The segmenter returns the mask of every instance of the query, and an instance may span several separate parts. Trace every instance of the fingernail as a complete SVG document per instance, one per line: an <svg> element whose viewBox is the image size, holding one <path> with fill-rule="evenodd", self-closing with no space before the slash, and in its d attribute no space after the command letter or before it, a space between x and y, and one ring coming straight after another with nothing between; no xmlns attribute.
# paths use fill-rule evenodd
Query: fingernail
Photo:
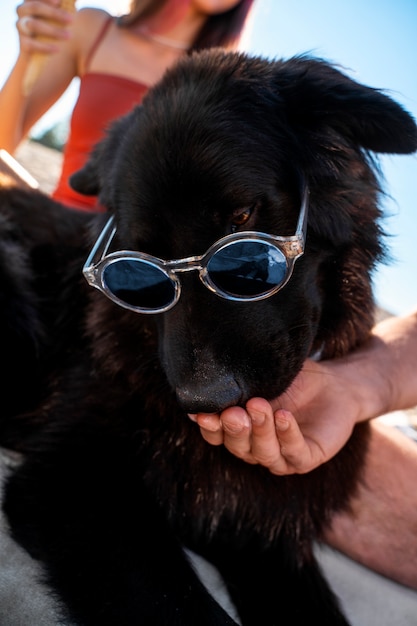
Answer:
<svg viewBox="0 0 417 626"><path fill-rule="evenodd" d="M287 430L289 428L289 424L290 424L289 420L285 413L283 411L279 414L274 416L274 421L276 429L282 432Z"/></svg>
<svg viewBox="0 0 417 626"><path fill-rule="evenodd" d="M251 412L251 419L252 423L258 426L260 426L264 424L265 420L265 414L262 412Z"/></svg>
<svg viewBox="0 0 417 626"><path fill-rule="evenodd" d="M228 432L232 434L237 434L241 433L244 429L244 428L245 427L240 424L221 423L225 432Z"/></svg>
<svg viewBox="0 0 417 626"><path fill-rule="evenodd" d="M238 421L230 422L231 421L223 422L222 420L222 426L225 431L235 434L239 434L245 430L250 428L251 424L249 417L246 415L240 417Z"/></svg>

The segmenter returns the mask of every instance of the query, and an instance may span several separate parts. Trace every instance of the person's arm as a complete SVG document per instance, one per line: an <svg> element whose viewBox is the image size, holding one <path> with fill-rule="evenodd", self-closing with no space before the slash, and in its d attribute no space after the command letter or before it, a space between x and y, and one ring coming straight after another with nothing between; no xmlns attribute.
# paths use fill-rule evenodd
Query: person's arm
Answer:
<svg viewBox="0 0 417 626"><path fill-rule="evenodd" d="M19 36L20 50L16 63L0 91L0 148L5 149L12 154L31 128L62 94L76 74L76 61L70 26L74 18L73 14L59 9L59 0L27 0L17 7L18 19L16 24ZM25 96L23 86L24 77L32 55L35 51L45 53L48 57L41 75L30 94ZM56 41L51 43L41 42L35 35L52 37ZM55 20L54 24L49 23L49 19Z"/></svg>
<svg viewBox="0 0 417 626"><path fill-rule="evenodd" d="M202 435L210 444L217 445L224 444L232 453L250 463L260 463L276 474L301 473L310 471L336 454L348 439L355 424L394 410L406 409L417 405L417 311L407 316L390 318L377 325L366 345L343 358L319 362L308 361L289 389L280 397L270 403L261 398L254 398L248 401L246 408L230 407L220 414L201 414L191 417L199 424Z"/></svg>
<svg viewBox="0 0 417 626"><path fill-rule="evenodd" d="M417 589L417 491L416 487L417 467L417 444L397 429L375 420L371 423L371 435L363 478L359 485L357 494L350 502L350 511L335 515L325 532L324 539L327 543L354 560L375 571L404 585Z"/></svg>
<svg viewBox="0 0 417 626"><path fill-rule="evenodd" d="M197 415L191 417L199 424L203 437L215 446L224 443L232 453L251 463L260 463L276 474L305 473L332 457L347 441L355 424L391 411L417 406L417 311L408 316L388 319L376 326L368 343L361 349L344 358L320 363L307 362L287 393L272 403L275 409L264 399L256 398L249 401L245 410L233 406L219 415ZM417 473L417 443L394 428L373 419L363 479L350 503L350 509L334 516L323 537L327 543L360 563L404 585L417 589L417 490L415 486Z"/></svg>

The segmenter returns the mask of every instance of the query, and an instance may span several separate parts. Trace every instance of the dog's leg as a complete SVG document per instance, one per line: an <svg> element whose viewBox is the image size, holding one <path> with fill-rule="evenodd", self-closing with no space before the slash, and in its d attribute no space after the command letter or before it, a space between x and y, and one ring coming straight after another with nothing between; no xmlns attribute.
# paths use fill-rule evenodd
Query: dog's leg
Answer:
<svg viewBox="0 0 417 626"><path fill-rule="evenodd" d="M44 565L49 583L68 610L71 620L83 626L148 626L152 624L160 626L234 626L234 622L207 591L190 565L179 542L175 538L137 473L139 468L126 459L126 452L114 442L93 441L87 436L78 448L68 447L57 440L49 453L40 454L22 465L11 478L6 489L5 508L14 538Z"/></svg>
<svg viewBox="0 0 417 626"><path fill-rule="evenodd" d="M322 574L313 555L302 564L297 564L296 560L300 555L299 546L292 545L288 538L281 545L264 553L248 553L243 550L239 555L222 555L216 564L224 577L229 593L237 609L243 626L306 626L307 624L318 623L322 626L349 626L349 623L342 613L336 598Z"/></svg>

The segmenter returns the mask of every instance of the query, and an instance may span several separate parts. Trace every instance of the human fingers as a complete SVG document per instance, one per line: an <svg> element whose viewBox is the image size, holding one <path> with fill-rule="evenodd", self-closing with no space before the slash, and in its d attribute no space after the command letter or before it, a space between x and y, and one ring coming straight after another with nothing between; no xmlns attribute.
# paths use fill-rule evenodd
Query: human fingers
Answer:
<svg viewBox="0 0 417 626"><path fill-rule="evenodd" d="M250 439L248 439L248 448L246 451L247 458L251 457L253 462L259 463L274 473L287 472L286 463L281 454L280 444L277 434L272 407L268 401L262 398L256 397L249 400L246 405L246 411L251 423L250 434ZM245 433L242 433L240 444L243 449L244 443L242 440ZM230 445L229 449L236 454L236 449Z"/></svg>
<svg viewBox="0 0 417 626"><path fill-rule="evenodd" d="M345 419L346 415L340 411L326 411L326 407L315 408L311 407L309 416L305 410L301 419L289 411L280 408L274 412L274 418L281 449L281 453L288 465L297 473L305 473L311 471L323 463L329 461L345 445L352 433L353 427L349 419Z"/></svg>
<svg viewBox="0 0 417 626"><path fill-rule="evenodd" d="M73 19L73 12L62 7L66 6L66 4L61 5L62 0L27 0L17 7L18 18L16 24L19 35L21 49L31 53L35 52L50 53L57 50L59 42L69 38L70 34L68 27Z"/></svg>
<svg viewBox="0 0 417 626"><path fill-rule="evenodd" d="M260 464L276 475L286 475L296 473L305 473L312 470L325 460L321 448L315 441L304 436L294 416L288 411L280 409L274 412L269 402L262 398L253 398L248 401L245 409L236 406L227 408L220 414L197 414L188 416L199 425L201 434L206 441L212 445L223 445L234 455L250 464Z"/></svg>
<svg viewBox="0 0 417 626"><path fill-rule="evenodd" d="M251 453L251 420L246 410L241 407L235 406L226 409L221 413L220 418L221 424L223 431L223 442L226 448L233 454L249 463L258 463Z"/></svg>
<svg viewBox="0 0 417 626"><path fill-rule="evenodd" d="M251 454L256 462L267 468L273 473L279 475L285 475L295 473L306 473L315 467L312 456L311 446L316 445L304 436L293 414L287 410L279 409L274 412L269 402L262 398L253 398L245 405L252 422L251 443Z"/></svg>
<svg viewBox="0 0 417 626"><path fill-rule="evenodd" d="M249 417L245 410L240 407L234 406L226 409L220 414L205 414L189 415L189 417L199 425L202 436L209 443L213 445L219 445L224 444L227 449L236 456L250 463L257 463L250 453L251 442L250 441L250 435L251 425Z"/></svg>
<svg viewBox="0 0 417 626"><path fill-rule="evenodd" d="M64 24L67 22L71 21L75 8L76 0L24 0L21 4L17 6L16 11L18 18L28 17L37 18L48 21L49 20Z"/></svg>
<svg viewBox="0 0 417 626"><path fill-rule="evenodd" d="M202 436L206 441L212 445L219 445L223 444L223 430L219 414L188 414L190 419L198 424Z"/></svg>
<svg viewBox="0 0 417 626"><path fill-rule="evenodd" d="M287 469L286 473L306 473L311 471L327 460L324 452L318 440L308 436L307 431L304 431L291 412L283 409L280 409L274 412L274 420L277 436L279 440L281 454L285 462Z"/></svg>
<svg viewBox="0 0 417 626"><path fill-rule="evenodd" d="M315 449L315 444L304 437L294 417L289 411L279 410L274 412L269 401L256 397L249 400L246 405L246 411L238 407L231 407L222 412L220 417L223 430L223 442L226 448L236 456L251 464L259 464L265 467L272 473L278 475L286 475L294 473L304 473L311 470L320 462L317 454L312 454L311 448Z"/></svg>

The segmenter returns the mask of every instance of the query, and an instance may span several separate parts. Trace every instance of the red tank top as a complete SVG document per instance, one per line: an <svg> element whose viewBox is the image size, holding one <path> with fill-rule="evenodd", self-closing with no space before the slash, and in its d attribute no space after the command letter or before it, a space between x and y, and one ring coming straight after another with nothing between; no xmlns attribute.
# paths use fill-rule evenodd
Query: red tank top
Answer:
<svg viewBox="0 0 417 626"><path fill-rule="evenodd" d="M102 73L87 72L81 77L79 93L71 118L69 135L64 151L61 175L56 188L52 194L53 198L66 205L87 211L101 211L105 209L97 204L97 198L92 196L84 196L71 189L68 182L69 176L82 167L85 163L93 147L103 136L110 123L118 117L126 113L134 106L140 103L149 87L129 79L113 75ZM109 18L105 23L89 54L88 61L90 60L113 18Z"/></svg>

